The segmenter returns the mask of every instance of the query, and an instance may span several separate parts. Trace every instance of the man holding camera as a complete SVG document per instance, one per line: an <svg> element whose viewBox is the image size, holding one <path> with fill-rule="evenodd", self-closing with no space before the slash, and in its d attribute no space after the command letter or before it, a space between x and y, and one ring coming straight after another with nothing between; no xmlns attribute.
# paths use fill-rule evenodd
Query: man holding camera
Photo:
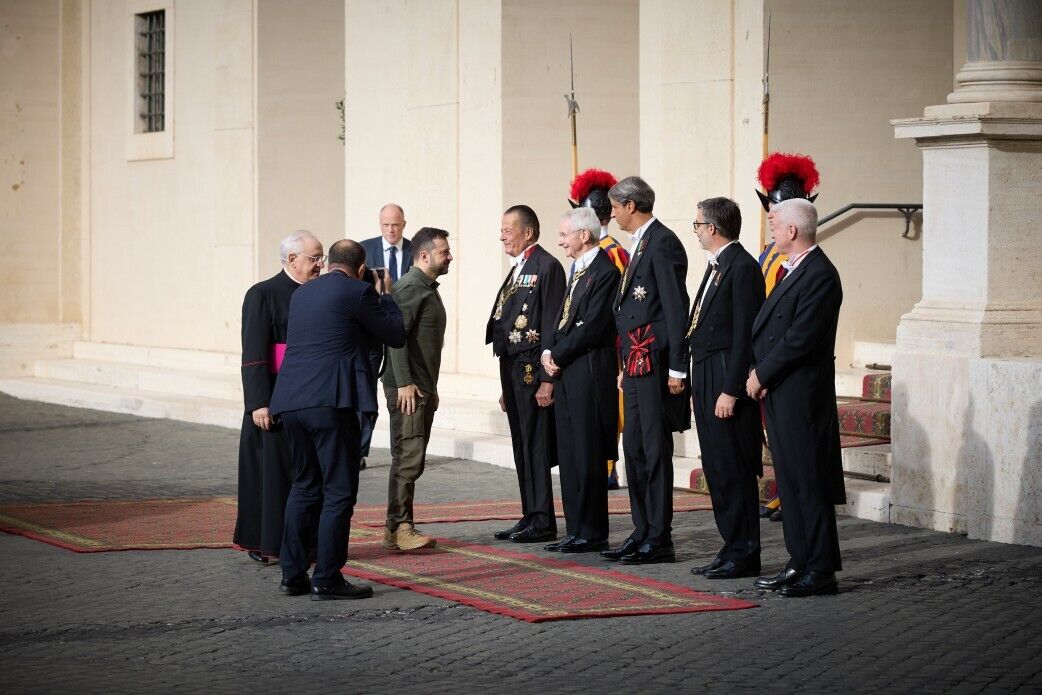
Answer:
<svg viewBox="0 0 1042 695"><path fill-rule="evenodd" d="M368 356L373 345L383 343L396 348L406 343L401 314L383 279L377 279L374 286L361 279L366 272L364 249L356 242L345 239L331 245L328 257L329 272L297 289L290 303L286 352L270 405L270 414L281 417L297 474L286 505L284 538L279 558L283 574L281 590L288 595L311 593L314 600L367 598L373 589L347 584L340 572L346 561L350 522L357 494L360 457L359 414L376 413L375 378ZM315 569L310 581L307 572L310 562L307 542L317 518L317 549Z"/></svg>

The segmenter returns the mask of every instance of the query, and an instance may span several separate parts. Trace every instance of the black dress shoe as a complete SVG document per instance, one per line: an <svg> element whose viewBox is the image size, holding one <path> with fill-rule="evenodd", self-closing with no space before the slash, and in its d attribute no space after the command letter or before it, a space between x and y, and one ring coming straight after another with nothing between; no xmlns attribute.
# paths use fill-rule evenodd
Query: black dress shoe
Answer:
<svg viewBox="0 0 1042 695"><path fill-rule="evenodd" d="M783 519L782 509L778 509L772 513L772 514L769 518L770 521L777 522L781 522Z"/></svg>
<svg viewBox="0 0 1042 695"><path fill-rule="evenodd" d="M560 548L560 552L565 553L580 553L600 551L604 550L608 548L608 544L607 540L593 540L578 538L571 543Z"/></svg>
<svg viewBox="0 0 1042 695"><path fill-rule="evenodd" d="M562 551L563 547L570 544L578 538L573 535L567 535L559 541L545 545L544 550L551 552L555 552Z"/></svg>
<svg viewBox="0 0 1042 695"><path fill-rule="evenodd" d="M788 565L784 570L774 576L769 577L765 576L759 577L754 583L757 588L774 591L780 589L795 579L799 572Z"/></svg>
<svg viewBox="0 0 1042 695"><path fill-rule="evenodd" d="M537 530L534 526L530 526L509 536L509 540L516 543L531 543L547 541L553 541L557 535L556 529Z"/></svg>
<svg viewBox="0 0 1042 695"><path fill-rule="evenodd" d="M252 560L262 564L269 564L269 558L258 551L248 551L248 557Z"/></svg>
<svg viewBox="0 0 1042 695"><path fill-rule="evenodd" d="M620 558L620 563L628 565L633 565L652 564L670 562L675 562L675 556L674 549L672 544L660 546L655 546L649 543L644 543L634 552L630 554L624 555Z"/></svg>
<svg viewBox="0 0 1042 695"><path fill-rule="evenodd" d="M706 565L693 567L690 571L692 574L699 575L706 575L710 571L718 568L724 564L724 560L718 556L710 563Z"/></svg>
<svg viewBox="0 0 1042 695"><path fill-rule="evenodd" d="M373 590L371 586L365 586L353 585L345 581L326 587L312 586L311 591L311 599L314 601L318 600L361 599L368 598L373 596Z"/></svg>
<svg viewBox="0 0 1042 695"><path fill-rule="evenodd" d="M283 579L280 584L280 592L286 595L291 596L303 595L310 592L312 587L308 575L304 574L292 580L288 580Z"/></svg>
<svg viewBox="0 0 1042 695"><path fill-rule="evenodd" d="M784 597L802 597L818 595L828 595L838 593L838 586L834 572L825 572L808 570L801 573L795 578L781 588L780 595Z"/></svg>
<svg viewBox="0 0 1042 695"><path fill-rule="evenodd" d="M761 519L768 519L771 517L775 510L769 507L765 506L760 506L758 514Z"/></svg>
<svg viewBox="0 0 1042 695"><path fill-rule="evenodd" d="M724 562L720 566L709 571L705 575L707 579L732 579L759 576L761 569L760 561L737 562L728 560Z"/></svg>
<svg viewBox="0 0 1042 695"><path fill-rule="evenodd" d="M603 558L612 561L619 561L624 555L628 555L636 551L641 546L642 541L628 537L620 546L614 549L605 550L600 553Z"/></svg>
<svg viewBox="0 0 1042 695"><path fill-rule="evenodd" d="M511 527L510 528L497 531L494 534L495 539L500 540L505 540L509 539L511 535L525 529L528 525L523 519Z"/></svg>

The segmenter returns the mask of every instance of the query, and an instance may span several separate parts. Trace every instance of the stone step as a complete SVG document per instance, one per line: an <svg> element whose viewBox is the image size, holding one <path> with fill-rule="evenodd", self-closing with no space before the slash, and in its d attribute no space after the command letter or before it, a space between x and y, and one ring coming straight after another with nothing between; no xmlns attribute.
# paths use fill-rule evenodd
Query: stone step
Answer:
<svg viewBox="0 0 1042 695"><path fill-rule="evenodd" d="M80 341L73 344L73 356L78 359L151 367L165 369L239 375L241 362L240 353L153 347Z"/></svg>
<svg viewBox="0 0 1042 695"><path fill-rule="evenodd" d="M892 342L855 341L851 366L857 368L864 368L871 364L886 365L893 365L893 356L896 349L896 344Z"/></svg>
<svg viewBox="0 0 1042 695"><path fill-rule="evenodd" d="M890 371L882 370L875 370L851 367L846 369L837 369L835 379L837 397L844 398L860 398L865 391L865 376L876 376L889 375Z"/></svg>
<svg viewBox="0 0 1042 695"><path fill-rule="evenodd" d="M241 378L238 373L178 369L141 364L104 361L91 359L62 359L58 360L38 360L34 367L34 376L49 380L105 386L134 391L175 396L221 400L236 403L242 403Z"/></svg>
<svg viewBox="0 0 1042 695"><path fill-rule="evenodd" d="M880 402L856 400L845 400L841 399L837 405L839 424L841 434L865 436L876 438L890 438L891 406L889 402Z"/></svg>
<svg viewBox="0 0 1042 695"><path fill-rule="evenodd" d="M842 449L842 463L844 472L867 478L872 478L880 482L889 482L891 474L892 452L891 444L887 443L860 447L850 447Z"/></svg>
<svg viewBox="0 0 1042 695"><path fill-rule="evenodd" d="M845 482L847 503L836 507L836 513L856 518L885 523L891 523L891 498L889 482L880 482L848 478Z"/></svg>

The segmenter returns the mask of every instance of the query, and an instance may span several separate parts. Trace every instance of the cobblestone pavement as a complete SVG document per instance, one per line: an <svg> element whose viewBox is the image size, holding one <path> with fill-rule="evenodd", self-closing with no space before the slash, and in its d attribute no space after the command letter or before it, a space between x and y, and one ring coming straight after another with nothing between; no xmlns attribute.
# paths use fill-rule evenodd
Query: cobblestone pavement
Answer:
<svg viewBox="0 0 1042 695"><path fill-rule="evenodd" d="M1042 692L1042 549L982 542L922 530L842 518L839 525L845 565L839 596L798 600L757 592L748 580L714 582L691 577L687 569L708 559L717 545L711 512L676 514L677 564L615 569L760 603L760 608L742 611L566 621L532 625L428 596L375 584L376 597L367 601L318 603L277 594L278 572L231 550L162 551L79 554L1 533L0 688L4 692L189 691L230 692L324 687L336 692L668 692L722 691L815 692ZM236 431L59 407L0 397L0 501L235 494ZM513 472L471 461L435 459L418 484L418 501L509 498L517 494ZM423 530L445 538L493 543L489 534L503 522L426 525ZM361 482L361 503L383 502L388 464L386 452L376 452ZM764 522L764 572L779 570L785 558L780 525ZM619 542L631 530L626 516L611 517L612 541ZM605 567L598 559L581 556L578 561Z"/></svg>

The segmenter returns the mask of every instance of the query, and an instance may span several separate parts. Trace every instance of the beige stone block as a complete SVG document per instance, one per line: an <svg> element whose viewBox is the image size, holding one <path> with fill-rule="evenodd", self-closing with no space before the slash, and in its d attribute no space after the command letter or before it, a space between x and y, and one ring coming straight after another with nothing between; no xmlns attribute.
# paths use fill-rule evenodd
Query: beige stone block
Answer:
<svg viewBox="0 0 1042 695"><path fill-rule="evenodd" d="M255 84L254 43L254 0L221 0L213 4L214 21L213 32L214 128L218 130L246 128L252 128L254 124L254 88Z"/></svg>
<svg viewBox="0 0 1042 695"><path fill-rule="evenodd" d="M254 189L256 173L254 163L254 133L252 129L233 129L229 130L218 130L213 134L214 150L214 187L212 195L214 214L214 244L218 246L253 246L255 239L255 222Z"/></svg>

